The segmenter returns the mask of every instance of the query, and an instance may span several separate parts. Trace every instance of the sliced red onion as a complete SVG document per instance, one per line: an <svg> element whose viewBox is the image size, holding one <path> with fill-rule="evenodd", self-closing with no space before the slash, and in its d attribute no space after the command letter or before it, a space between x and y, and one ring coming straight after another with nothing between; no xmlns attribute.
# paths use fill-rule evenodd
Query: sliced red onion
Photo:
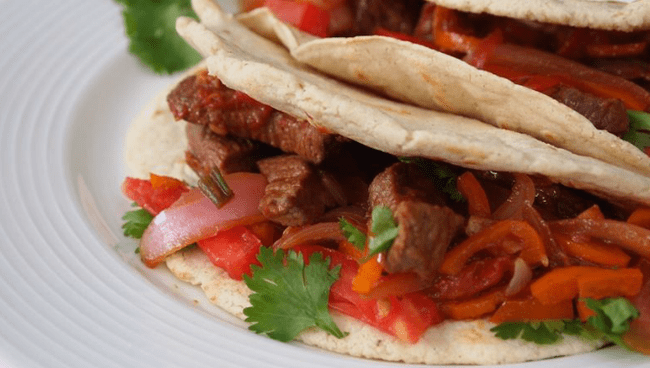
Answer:
<svg viewBox="0 0 650 368"><path fill-rule="evenodd" d="M288 249L301 244L316 244L321 241L326 240L330 240L341 241L346 239L342 233L338 222L327 222L310 225L308 225L293 231L277 240L273 246L276 249Z"/></svg>
<svg viewBox="0 0 650 368"><path fill-rule="evenodd" d="M505 291L505 296L511 296L516 294L523 290L530 282L532 279L533 274L531 269L529 265L521 258L517 258L514 263L514 269L513 276L510 281Z"/></svg>
<svg viewBox="0 0 650 368"><path fill-rule="evenodd" d="M264 219L259 211L258 207L267 183L264 175L251 173L236 173L224 176L226 181L234 193L234 197L220 209L197 188L193 188L190 192L186 193L176 202L172 206L158 214L144 232L140 245L141 260L149 267L155 267L167 256L199 240L216 235L220 230L237 225L255 223Z"/></svg>

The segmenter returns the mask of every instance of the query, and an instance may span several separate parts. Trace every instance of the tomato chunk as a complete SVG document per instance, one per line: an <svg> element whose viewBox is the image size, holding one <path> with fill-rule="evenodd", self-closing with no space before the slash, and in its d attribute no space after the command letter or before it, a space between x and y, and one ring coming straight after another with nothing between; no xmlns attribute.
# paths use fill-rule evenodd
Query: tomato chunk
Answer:
<svg viewBox="0 0 650 368"><path fill-rule="evenodd" d="M423 293L416 292L400 296L392 296L380 299L371 299L361 295L353 290L353 279L357 275L359 266L353 259L338 251L314 245L299 245L293 249L303 254L304 259L308 259L313 252L320 252L326 257L331 257L331 266L341 265L340 277L332 286L330 293L329 305L332 309L366 323L384 332L410 343L416 343L428 328L441 322L443 318L435 302Z"/></svg>
<svg viewBox="0 0 650 368"><path fill-rule="evenodd" d="M323 37L327 37L327 31L330 20L330 13L322 8L310 2L305 1L283 0L266 0L263 5L268 7L278 18L306 32L316 36Z"/></svg>
<svg viewBox="0 0 650 368"><path fill-rule="evenodd" d="M225 270L231 278L238 280L242 280L244 274L251 276L251 265L255 264L260 265L256 257L262 244L261 240L250 230L243 226L237 226L230 229L221 231L215 236L197 242L199 247L204 251L213 264Z"/></svg>
<svg viewBox="0 0 650 368"><path fill-rule="evenodd" d="M190 190L183 182L173 178L164 176L158 176L152 174L149 180L126 177L122 185L122 190L123 194L153 215L156 215L170 206L179 199L182 194Z"/></svg>

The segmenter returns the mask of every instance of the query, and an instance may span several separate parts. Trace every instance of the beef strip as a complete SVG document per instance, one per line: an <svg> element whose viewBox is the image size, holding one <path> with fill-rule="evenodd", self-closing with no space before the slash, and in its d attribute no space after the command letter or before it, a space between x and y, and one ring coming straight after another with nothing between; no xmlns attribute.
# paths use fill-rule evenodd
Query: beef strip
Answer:
<svg viewBox="0 0 650 368"><path fill-rule="evenodd" d="M324 214L327 209L340 205L327 188L319 171L315 166L300 156L294 155L283 155L260 160L258 163L259 171L267 177L268 184L265 190L265 194L260 203L260 210L265 217L284 226L297 226L312 223Z"/></svg>
<svg viewBox="0 0 650 368"><path fill-rule="evenodd" d="M408 34L412 33L418 20L421 9L425 2L421 0L405 0L401 1L389 0L352 0L348 2L352 9L355 19L351 35L373 34L377 28L383 28L389 30Z"/></svg>
<svg viewBox="0 0 650 368"><path fill-rule="evenodd" d="M380 205L386 206L390 208L394 211L400 202L408 200L441 205L445 205L445 198L436 187L434 182L424 174L421 168L417 164L411 163L398 162L390 166L375 177L370 186L369 191L369 203L371 208Z"/></svg>
<svg viewBox="0 0 650 368"><path fill-rule="evenodd" d="M188 149L186 152L186 160L189 166L201 177L209 175L213 167L217 167L222 173L243 172L252 172L257 171L257 167L256 162L260 159L275 153L273 149L265 145L249 140L233 137L225 137L214 133L206 126L194 124L187 124L186 131L188 142Z"/></svg>
<svg viewBox="0 0 650 368"><path fill-rule="evenodd" d="M621 100L612 98L608 99L593 95L568 86L558 85L545 93L556 100L576 111L587 118L598 129L605 130L618 136L624 135L629 129L629 121L626 108Z"/></svg>
<svg viewBox="0 0 650 368"><path fill-rule="evenodd" d="M393 211L393 215L399 227L398 235L387 254L384 266L388 272L416 272L423 280L431 280L442 261L444 255L449 245L464 223L464 218L456 213L444 204L444 198L435 186L432 180L424 175L417 164L398 163L391 166L377 176L369 186L369 201L371 208L378 206L387 206Z"/></svg>
<svg viewBox="0 0 650 368"><path fill-rule="evenodd" d="M325 133L306 121L297 119L254 100L242 93L231 89L222 84L219 80L203 71L181 81L168 96L167 101L176 119L182 119L191 123L209 126L212 131L220 135L230 135L259 141L280 149L285 152L296 153L315 163L321 163L329 152L337 152L342 142L348 140L338 135Z"/></svg>

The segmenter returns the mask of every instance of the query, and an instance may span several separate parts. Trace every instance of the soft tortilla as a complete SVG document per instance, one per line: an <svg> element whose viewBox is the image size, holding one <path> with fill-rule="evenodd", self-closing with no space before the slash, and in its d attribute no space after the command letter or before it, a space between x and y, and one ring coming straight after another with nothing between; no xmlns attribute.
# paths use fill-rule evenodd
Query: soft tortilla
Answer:
<svg viewBox="0 0 650 368"><path fill-rule="evenodd" d="M399 156L417 156L440 160L468 168L543 175L568 186L591 191L605 197L650 204L650 178L620 168L589 157L580 156L541 142L526 135L494 127L475 120L457 115L429 110L387 100L315 72L309 67L293 59L286 49L254 33L242 25L229 14L224 14L211 0L194 0L193 4L203 23L187 18L178 19L177 26L178 32L204 56L210 73L217 76L228 87L243 91L255 99L296 117L320 124L324 128L350 138L370 147Z"/></svg>
<svg viewBox="0 0 650 368"><path fill-rule="evenodd" d="M490 73L478 69L456 58L426 47L387 37L367 36L348 38L315 38L283 23L265 8L238 16L240 21L255 32L284 45L295 59L330 75L381 93L397 100L440 111L448 112L480 120L494 126L527 134L545 142L581 155L589 156L638 173L650 177L650 157L633 145L605 131L596 129L590 121L580 114L550 97ZM219 22L215 15L215 5L209 0L195 1L197 11L203 23L213 28ZM548 4L556 4L561 2L552 1ZM643 2L650 7L649 0Z"/></svg>
<svg viewBox="0 0 650 368"><path fill-rule="evenodd" d="M314 329L303 332L298 339L307 344L335 352L364 358L427 364L474 364L489 365L513 363L588 352L600 347L602 342L589 342L568 336L559 344L542 346L518 340L505 341L495 337L489 330L494 324L481 320L469 322L446 322L429 330L417 344L406 344L350 317L334 314L335 321L342 330L350 333L345 339L337 339L322 331ZM170 175L193 183L195 176L184 162L184 155L175 143L186 122L175 122L164 98L167 90L155 99L134 121L128 133L125 158L130 174L137 177L146 177L151 172ZM209 301L229 313L244 320L243 309L249 306L248 296L251 292L244 282L231 279L226 272L214 266L199 248L187 248L167 258L166 265L173 274L182 281L201 287ZM140 144L139 139L147 139L147 145Z"/></svg>
<svg viewBox="0 0 650 368"><path fill-rule="evenodd" d="M480 0L427 0L437 4L454 9L476 13L485 13L521 19L599 29L623 31L632 31L650 28L650 1L646 0L546 0Z"/></svg>

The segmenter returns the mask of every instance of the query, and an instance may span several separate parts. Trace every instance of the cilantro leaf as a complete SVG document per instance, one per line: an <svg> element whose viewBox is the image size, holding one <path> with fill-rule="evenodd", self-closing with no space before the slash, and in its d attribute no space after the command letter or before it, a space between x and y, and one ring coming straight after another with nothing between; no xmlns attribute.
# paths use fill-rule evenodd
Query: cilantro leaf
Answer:
<svg viewBox="0 0 650 368"><path fill-rule="evenodd" d="M145 230L151 222L153 220L153 216L147 211L141 208L139 209L127 212L122 218L125 222L122 226L123 231L125 236L130 237L137 239L141 238Z"/></svg>
<svg viewBox="0 0 650 368"><path fill-rule="evenodd" d="M244 313L247 317L246 321L252 323L249 329L258 333L263 333L274 339L281 341L291 341L302 331L315 325L338 338L347 336L336 325L332 319L328 309L329 290L331 286L339 277L340 265L329 270L330 258L324 259L321 253L313 253L309 259L309 264L305 265L302 254L291 251L285 256L285 252L279 249L275 254L271 248L262 247L258 256L261 266L252 265L253 274L252 278L244 274L244 279L247 285L254 293L249 296L251 307L244 309Z"/></svg>
<svg viewBox="0 0 650 368"><path fill-rule="evenodd" d="M544 345L556 343L562 339L563 321L544 321L542 322L506 322L502 323L497 326L492 328L491 331L495 332L495 336L505 340L520 338L526 341L533 342L540 345Z"/></svg>
<svg viewBox="0 0 650 368"><path fill-rule="evenodd" d="M371 231L373 235L370 239L368 245L368 254L365 259L368 259L381 252L388 250L397 236L399 229L393 217L392 212L387 206L377 206L372 210Z"/></svg>
<svg viewBox="0 0 650 368"><path fill-rule="evenodd" d="M625 298L612 298L600 300L596 300L587 298L585 302L588 307L596 312L596 316L588 318L587 323L601 333L604 338L616 344L629 349L622 339L622 335L629 330L629 323L631 320L639 317L639 312L629 300Z"/></svg>
<svg viewBox="0 0 650 368"><path fill-rule="evenodd" d="M182 39L175 30L176 19L180 16L187 16L198 19L191 7L190 0L114 0L124 6L123 16L126 33L130 40L129 51L138 57L141 61L155 72L161 74L168 74L185 69L196 64L202 59L201 55Z"/></svg>
<svg viewBox="0 0 650 368"><path fill-rule="evenodd" d="M645 112L640 111L628 110L628 115L630 123L630 130L623 137L623 139L633 144L639 149L643 150L647 147L650 147L650 114Z"/></svg>
<svg viewBox="0 0 650 368"><path fill-rule="evenodd" d="M495 336L505 340L518 338L539 344L551 344L562 340L562 334L578 336L584 339L591 340L604 339L627 349L631 349L623 342L622 335L629 330L629 322L639 316L639 312L629 300L621 297L600 300L584 299L587 306L596 312L596 316L589 317L586 324L579 320L557 320L537 322L505 322L493 327L490 331L495 332Z"/></svg>
<svg viewBox="0 0 650 368"><path fill-rule="evenodd" d="M341 230L348 241L352 244L358 249L362 251L364 250L367 238L365 234L346 220L345 218L341 217L339 220L339 225Z"/></svg>

